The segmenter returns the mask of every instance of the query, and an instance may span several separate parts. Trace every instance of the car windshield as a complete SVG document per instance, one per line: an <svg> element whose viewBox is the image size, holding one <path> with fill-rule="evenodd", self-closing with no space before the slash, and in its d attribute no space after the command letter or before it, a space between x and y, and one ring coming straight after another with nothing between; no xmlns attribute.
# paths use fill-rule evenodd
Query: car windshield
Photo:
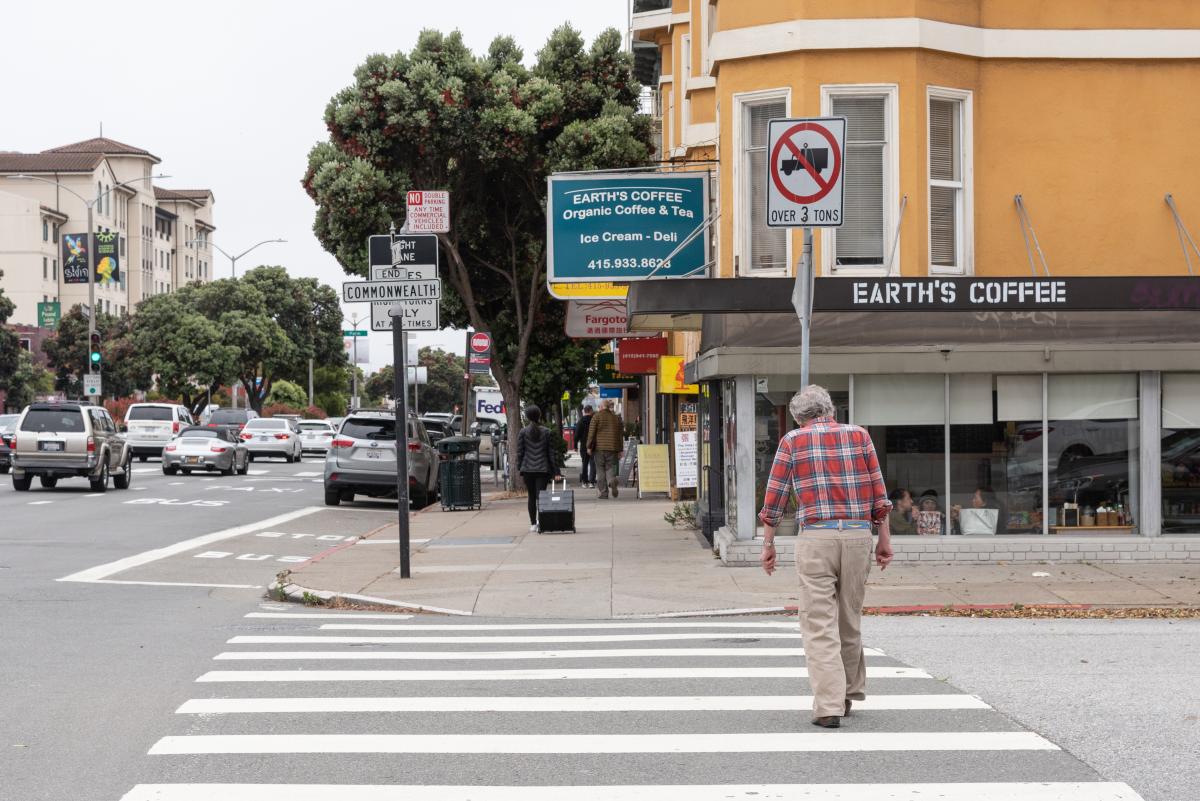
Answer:
<svg viewBox="0 0 1200 801"><path fill-rule="evenodd" d="M284 419L270 419L259 418L251 420L246 424L246 428L257 429L279 430L288 428L288 421Z"/></svg>
<svg viewBox="0 0 1200 801"><path fill-rule="evenodd" d="M125 417L126 421L139 421L143 420L156 421L171 421L173 418L173 410L169 407L138 406L129 409Z"/></svg>
<svg viewBox="0 0 1200 801"><path fill-rule="evenodd" d="M210 423L219 424L231 424L242 423L247 420L248 413L243 410L217 410L210 416Z"/></svg>
<svg viewBox="0 0 1200 801"><path fill-rule="evenodd" d="M185 428L179 435L181 437L193 438L202 437L224 439L222 433L216 430L204 428L193 428Z"/></svg>
<svg viewBox="0 0 1200 801"><path fill-rule="evenodd" d="M305 422L298 425L303 430L307 430L328 431L331 427L326 422Z"/></svg>
<svg viewBox="0 0 1200 801"><path fill-rule="evenodd" d="M77 410L41 410L31 409L26 415L21 424L21 431L77 433L84 431L83 415Z"/></svg>
<svg viewBox="0 0 1200 801"><path fill-rule="evenodd" d="M341 435L357 439L390 440L395 440L395 419L381 418L351 418L344 423L341 431Z"/></svg>

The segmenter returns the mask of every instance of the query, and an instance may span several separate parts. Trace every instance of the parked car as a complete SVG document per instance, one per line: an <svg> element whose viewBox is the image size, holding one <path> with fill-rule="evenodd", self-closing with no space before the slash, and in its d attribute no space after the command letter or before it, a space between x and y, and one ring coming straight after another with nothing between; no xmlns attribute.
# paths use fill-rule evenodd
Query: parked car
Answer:
<svg viewBox="0 0 1200 801"><path fill-rule="evenodd" d="M436 444L441 438L454 435L447 420L438 418L428 418L423 417L419 418L424 426L432 444Z"/></svg>
<svg viewBox="0 0 1200 801"><path fill-rule="evenodd" d="M325 504L335 506L360 494L375 497L396 497L396 424L394 413L385 411L356 411L346 419L332 442L325 464L324 475ZM422 509L438 497L439 486L438 454L431 444L424 423L415 417L409 417L407 424L407 448L410 503Z"/></svg>
<svg viewBox="0 0 1200 801"><path fill-rule="evenodd" d="M329 445L336 433L336 429L325 420L302 420L298 425L301 441L302 451L310 452L328 453Z"/></svg>
<svg viewBox="0 0 1200 801"><path fill-rule="evenodd" d="M343 417L326 417L326 422L330 424L336 432L340 427L345 418Z"/></svg>
<svg viewBox="0 0 1200 801"><path fill-rule="evenodd" d="M430 412L419 416L423 422L427 422L431 420L442 422L448 432L446 436L456 435L460 431L462 423L462 414Z"/></svg>
<svg viewBox="0 0 1200 801"><path fill-rule="evenodd" d="M162 470L165 475L174 475L179 471L188 476L193 470L220 471L222 475L247 474L250 460L249 451L236 433L229 428L216 428L192 426L184 429L164 447L162 458Z"/></svg>
<svg viewBox="0 0 1200 801"><path fill-rule="evenodd" d="M11 466L11 440L20 416L19 414L0 415L0 474L8 473Z"/></svg>
<svg viewBox="0 0 1200 801"><path fill-rule="evenodd" d="M229 426L240 432L250 420L259 418L258 413L250 409L217 408L209 416L207 427L215 427Z"/></svg>
<svg viewBox="0 0 1200 801"><path fill-rule="evenodd" d="M241 431L240 436L248 449L252 459L260 456L284 458L288 464L302 459L302 447L297 424L293 421L281 418L264 418L258 417L248 421Z"/></svg>
<svg viewBox="0 0 1200 801"><path fill-rule="evenodd" d="M38 477L43 488L53 488L61 478L82 477L88 479L93 492L106 492L111 475L116 489L128 489L132 475L132 450L105 408L75 403L36 403L26 407L19 420L12 446L12 478L14 490L29 491L33 477Z"/></svg>
<svg viewBox="0 0 1200 801"><path fill-rule="evenodd" d="M124 425L127 439L134 455L144 463L149 456L161 456L165 445L169 442L184 428L196 424L186 407L170 403L137 403L131 405L126 412Z"/></svg>

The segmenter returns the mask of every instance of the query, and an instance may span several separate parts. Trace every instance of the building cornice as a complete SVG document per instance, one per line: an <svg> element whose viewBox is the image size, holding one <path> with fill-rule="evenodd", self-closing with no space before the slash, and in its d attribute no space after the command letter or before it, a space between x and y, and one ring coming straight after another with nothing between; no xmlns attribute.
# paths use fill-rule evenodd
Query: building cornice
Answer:
<svg viewBox="0 0 1200 801"><path fill-rule="evenodd" d="M878 19L807 19L718 31L713 35L710 52L713 63L776 54L805 51L869 49L924 49L984 59L1086 59L1109 60L1138 59L1200 59L1200 29L1005 29L973 27L919 18L882 18Z"/></svg>

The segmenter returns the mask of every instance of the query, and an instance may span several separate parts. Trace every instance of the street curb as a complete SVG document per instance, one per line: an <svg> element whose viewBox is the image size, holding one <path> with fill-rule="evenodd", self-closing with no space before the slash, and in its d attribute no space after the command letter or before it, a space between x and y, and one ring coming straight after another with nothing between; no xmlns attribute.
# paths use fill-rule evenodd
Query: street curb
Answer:
<svg viewBox="0 0 1200 801"><path fill-rule="evenodd" d="M293 583L283 584L275 582L267 587L268 596L274 600L285 600L296 603L306 604L306 595L309 599L314 597L326 602L338 600L392 607L398 610L416 611L458 616L472 616L473 612L424 605L358 594L309 589Z"/></svg>
<svg viewBox="0 0 1200 801"><path fill-rule="evenodd" d="M1092 604L1020 604L1011 603L1007 604L912 605L908 606L880 606L864 607L863 613L875 615L899 615L946 611L962 612L981 611L1011 610L1018 608L1029 610L1046 610L1065 611L1088 610L1096 607Z"/></svg>

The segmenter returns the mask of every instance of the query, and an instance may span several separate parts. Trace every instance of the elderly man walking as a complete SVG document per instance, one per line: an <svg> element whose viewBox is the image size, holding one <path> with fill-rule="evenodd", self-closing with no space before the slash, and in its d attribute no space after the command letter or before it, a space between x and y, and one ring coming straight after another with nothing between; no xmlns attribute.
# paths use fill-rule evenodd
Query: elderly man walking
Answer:
<svg viewBox="0 0 1200 801"><path fill-rule="evenodd" d="M617 479L619 460L623 452L623 424L620 417L613 411L614 404L612 399L603 399L601 406L601 410L593 416L588 432L587 441L587 449L593 455L598 485L598 498L603 499L608 498L610 486L613 498L618 497L618 483Z"/></svg>
<svg viewBox="0 0 1200 801"><path fill-rule="evenodd" d="M872 440L863 428L836 423L832 401L825 388L810 384L793 397L788 407L799 427L782 438L773 462L759 519L765 525L761 564L769 576L776 567L775 530L793 491L798 499L796 561L800 587L800 624L806 663L814 698L812 723L827 728L840 728L842 717L850 713L853 700L865 700L866 671L860 628L862 610L872 550L881 570L892 561L889 524L890 507ZM878 543L872 543L872 528L878 526Z"/></svg>

